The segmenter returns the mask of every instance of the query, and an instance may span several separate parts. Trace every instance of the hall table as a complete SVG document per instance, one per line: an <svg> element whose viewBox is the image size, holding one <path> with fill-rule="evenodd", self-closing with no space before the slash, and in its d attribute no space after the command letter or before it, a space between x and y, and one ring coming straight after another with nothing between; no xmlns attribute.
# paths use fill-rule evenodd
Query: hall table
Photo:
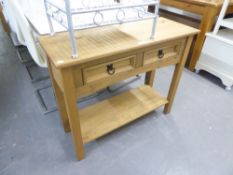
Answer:
<svg viewBox="0 0 233 175"><path fill-rule="evenodd" d="M63 124L65 132L71 131L73 140L75 145L76 155L79 160L83 159L85 154L84 148L84 144L94 140L122 126L139 118L161 106L165 105L164 113L169 113L171 109L174 98L184 66L194 35L200 31L194 28L163 18L159 18L157 28L155 39L149 39L152 24L151 20L137 22L91 29L76 31L75 35L77 42L79 54L78 58L72 59L68 32L58 33L53 36L43 36L39 37L39 42L46 53L48 58L48 65L55 95ZM146 72L145 85L130 90L100 102L81 109L77 105L77 99L105 88L113 84L144 72ZM152 88L156 69L172 65L176 65L167 98L163 97Z"/></svg>
<svg viewBox="0 0 233 175"><path fill-rule="evenodd" d="M161 0L161 4L164 5L172 7L186 11L197 14L202 16L201 22L199 27L200 31L200 32L197 37L191 58L188 68L193 71L199 58L205 39L205 35L206 33L211 31L213 26L214 25L216 20L216 16L220 13L221 8L223 4L224 0ZM233 12L233 0L231 0L231 2L228 10L228 14Z"/></svg>

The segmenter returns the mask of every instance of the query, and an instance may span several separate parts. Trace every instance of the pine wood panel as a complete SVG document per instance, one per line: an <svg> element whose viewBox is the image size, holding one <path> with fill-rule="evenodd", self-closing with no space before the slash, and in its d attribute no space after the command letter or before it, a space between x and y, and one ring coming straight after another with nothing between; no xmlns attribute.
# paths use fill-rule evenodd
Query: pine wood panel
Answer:
<svg viewBox="0 0 233 175"><path fill-rule="evenodd" d="M141 117L159 107L167 103L166 98L162 97L149 86L141 86L143 87L136 88L111 98L88 107L80 110L80 117L81 129L84 143L87 143L116 129L124 125Z"/></svg>

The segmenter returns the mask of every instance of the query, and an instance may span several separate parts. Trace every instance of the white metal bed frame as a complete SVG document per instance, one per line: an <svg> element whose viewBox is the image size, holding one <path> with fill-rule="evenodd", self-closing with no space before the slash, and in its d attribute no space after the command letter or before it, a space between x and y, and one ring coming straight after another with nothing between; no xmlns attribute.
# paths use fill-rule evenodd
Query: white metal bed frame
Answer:
<svg viewBox="0 0 233 175"><path fill-rule="evenodd" d="M152 28L150 38L153 39L155 35L156 26L158 15L160 0L128 0L128 2L117 2L113 0L108 2L112 3L107 3L102 0L96 0L97 4L85 4L86 0L82 0L82 4L77 8L73 8L71 4L70 0L63 0L63 3L59 5L55 3L50 0L44 0L45 7L48 21L51 35L55 33L53 28L52 19L54 20L64 27L69 33L70 40L72 52L72 57L77 59L78 55L78 51L76 42L75 37L74 30L79 30L89 28L99 27L104 26L116 24L123 24L123 23L136 21L149 19L153 19ZM89 23L85 24L79 23L75 26L73 22L77 17L83 14L91 16L92 20L89 20ZM150 5L155 6L153 14L147 10ZM105 20L110 18L108 17L110 16L114 17L110 20Z"/></svg>

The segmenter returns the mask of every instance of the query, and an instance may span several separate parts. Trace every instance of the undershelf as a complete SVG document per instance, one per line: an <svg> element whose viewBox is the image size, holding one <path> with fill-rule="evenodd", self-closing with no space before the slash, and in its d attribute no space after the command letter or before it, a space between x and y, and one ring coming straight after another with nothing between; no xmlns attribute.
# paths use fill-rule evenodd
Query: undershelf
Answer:
<svg viewBox="0 0 233 175"><path fill-rule="evenodd" d="M121 94L93 105L80 110L79 112L80 118L82 135L84 143L87 143L100 137L132 121L144 116L146 114L167 103L167 99L160 95L149 86L143 86L138 88L130 90Z"/></svg>

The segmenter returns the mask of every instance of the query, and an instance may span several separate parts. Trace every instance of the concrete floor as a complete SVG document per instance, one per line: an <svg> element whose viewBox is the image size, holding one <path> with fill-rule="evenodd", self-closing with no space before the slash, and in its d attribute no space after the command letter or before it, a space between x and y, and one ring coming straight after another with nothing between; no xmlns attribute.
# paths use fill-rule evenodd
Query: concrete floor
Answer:
<svg viewBox="0 0 233 175"><path fill-rule="evenodd" d="M24 65L19 62L15 50L7 36L3 33L1 28L0 37L0 157L0 175L7 175L93 175L127 175L131 174L136 175L233 175L233 91L225 91L221 86L220 80L206 73L202 73L198 75L185 70L183 75L172 111L169 115L164 115L161 108L145 117L85 146L86 150L86 158L82 161L76 161L72 142L70 134L65 134L61 125L58 112L54 112L44 115L35 94L35 89L45 86L49 84L49 80L36 83L31 83ZM157 90L166 96L171 75L173 68L167 68L158 71L155 86ZM91 100L97 101L109 95L109 93L105 92L97 98ZM135 86L143 83L143 77L141 80L130 85ZM54 102L51 95L50 101Z"/></svg>

